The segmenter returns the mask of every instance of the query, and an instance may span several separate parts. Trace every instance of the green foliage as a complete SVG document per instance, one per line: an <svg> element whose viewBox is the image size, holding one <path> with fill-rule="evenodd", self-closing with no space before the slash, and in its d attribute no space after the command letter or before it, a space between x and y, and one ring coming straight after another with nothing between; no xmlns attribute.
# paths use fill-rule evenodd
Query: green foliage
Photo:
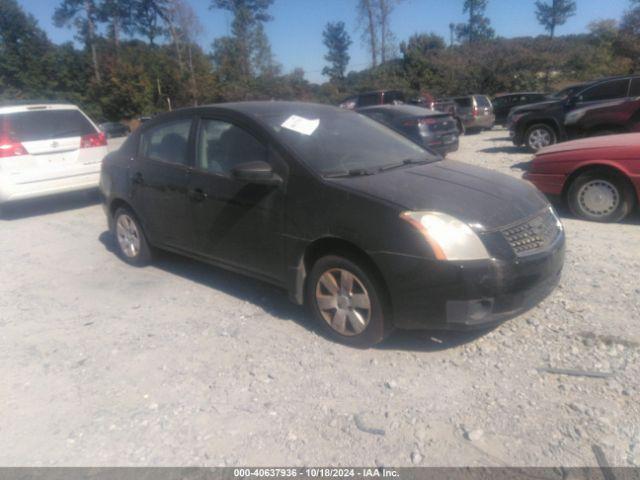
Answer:
<svg viewBox="0 0 640 480"><path fill-rule="evenodd" d="M332 82L341 82L344 78L346 69L350 59L348 50L352 42L350 37L346 30L344 22L328 22L323 32L323 42L329 52L323 57L330 65L323 68L322 74L329 77Z"/></svg>
<svg viewBox="0 0 640 480"><path fill-rule="evenodd" d="M565 24L568 19L576 13L576 4L575 0L550 0L551 3L541 0L536 0L535 4L536 8L536 16L539 22L553 38L557 27Z"/></svg>
<svg viewBox="0 0 640 480"><path fill-rule="evenodd" d="M485 11L487 6L488 0L464 0L463 8L463 12L468 14L468 22L463 24L459 24L455 27L457 40L462 43L474 43L489 40L495 36L495 32L490 25L490 21L485 15Z"/></svg>

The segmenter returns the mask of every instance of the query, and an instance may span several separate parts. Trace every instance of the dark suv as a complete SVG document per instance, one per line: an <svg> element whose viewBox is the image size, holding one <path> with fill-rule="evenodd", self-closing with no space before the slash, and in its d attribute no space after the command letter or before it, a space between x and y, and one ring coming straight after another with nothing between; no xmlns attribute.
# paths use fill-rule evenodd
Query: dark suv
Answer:
<svg viewBox="0 0 640 480"><path fill-rule="evenodd" d="M523 145L534 151L555 143L581 137L638 131L640 130L640 76L626 76L602 79L594 82L572 86L553 96L547 101L519 107L512 109L507 122L513 142L517 146Z"/></svg>
<svg viewBox="0 0 640 480"><path fill-rule="evenodd" d="M340 103L340 107L351 110L371 106L389 104L398 104L405 103L405 96L401 91L393 90L379 90L381 91L376 91L361 93L347 98Z"/></svg>
<svg viewBox="0 0 640 480"><path fill-rule="evenodd" d="M522 105L526 105L538 102L543 101L547 98L547 94L536 92L520 92L518 93L505 93L496 95L492 102L494 109L495 119L495 123L499 125L503 125L506 123L509 112L514 108Z"/></svg>

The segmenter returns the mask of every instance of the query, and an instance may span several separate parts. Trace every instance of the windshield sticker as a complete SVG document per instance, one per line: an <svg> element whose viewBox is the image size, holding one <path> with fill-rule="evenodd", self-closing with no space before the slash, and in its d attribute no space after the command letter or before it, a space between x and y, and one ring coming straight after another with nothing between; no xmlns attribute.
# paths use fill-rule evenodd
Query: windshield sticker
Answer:
<svg viewBox="0 0 640 480"><path fill-rule="evenodd" d="M296 115L291 115L286 121L281 124L282 127L296 132L304 135L311 136L318 127L320 123L319 119L310 120Z"/></svg>

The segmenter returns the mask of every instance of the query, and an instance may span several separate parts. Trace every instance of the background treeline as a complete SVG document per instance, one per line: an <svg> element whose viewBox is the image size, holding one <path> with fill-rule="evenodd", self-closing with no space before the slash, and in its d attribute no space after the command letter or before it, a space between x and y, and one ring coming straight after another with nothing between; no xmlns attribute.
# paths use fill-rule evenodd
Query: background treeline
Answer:
<svg viewBox="0 0 640 480"><path fill-rule="evenodd" d="M399 43L391 31L390 18L393 8L402 8L401 0L357 0L358 29L371 56L370 68L346 73L352 41L343 22L327 23L323 35L326 65L322 73L329 79L321 85L308 82L301 68L285 74L273 54L263 25L273 19L269 12L274 0L210 0L211 15L230 12L232 20L229 35L215 39L207 52L196 41L201 29L197 16L185 0L60 0L53 18L59 28L74 28L80 49L72 43L53 44L31 15L24 12L16 0L0 0L0 100L31 99L65 100L78 104L97 120L122 120L189 105L248 99L293 99L335 103L352 93L381 88L396 88L412 93L428 92L436 96L477 92L489 94L522 90L552 90L577 81L636 71L640 62L640 0L632 0L622 19L601 20L590 25L588 34L557 36L555 30L577 11L575 0L537 0L530 8L548 34L538 36L508 39L497 37L485 13L488 0L464 0L460 6L469 17L466 23L449 25L451 34L448 40L432 33L417 34Z"/></svg>

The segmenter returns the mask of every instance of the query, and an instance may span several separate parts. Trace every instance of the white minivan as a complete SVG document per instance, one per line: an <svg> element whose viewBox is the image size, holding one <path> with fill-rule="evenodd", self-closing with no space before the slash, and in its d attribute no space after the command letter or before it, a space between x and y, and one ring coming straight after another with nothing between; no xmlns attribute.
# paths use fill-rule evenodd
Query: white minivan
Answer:
<svg viewBox="0 0 640 480"><path fill-rule="evenodd" d="M0 106L0 205L7 202L71 191L98 187L101 162L108 152L106 136L77 106L65 104L25 104L27 105Z"/></svg>

